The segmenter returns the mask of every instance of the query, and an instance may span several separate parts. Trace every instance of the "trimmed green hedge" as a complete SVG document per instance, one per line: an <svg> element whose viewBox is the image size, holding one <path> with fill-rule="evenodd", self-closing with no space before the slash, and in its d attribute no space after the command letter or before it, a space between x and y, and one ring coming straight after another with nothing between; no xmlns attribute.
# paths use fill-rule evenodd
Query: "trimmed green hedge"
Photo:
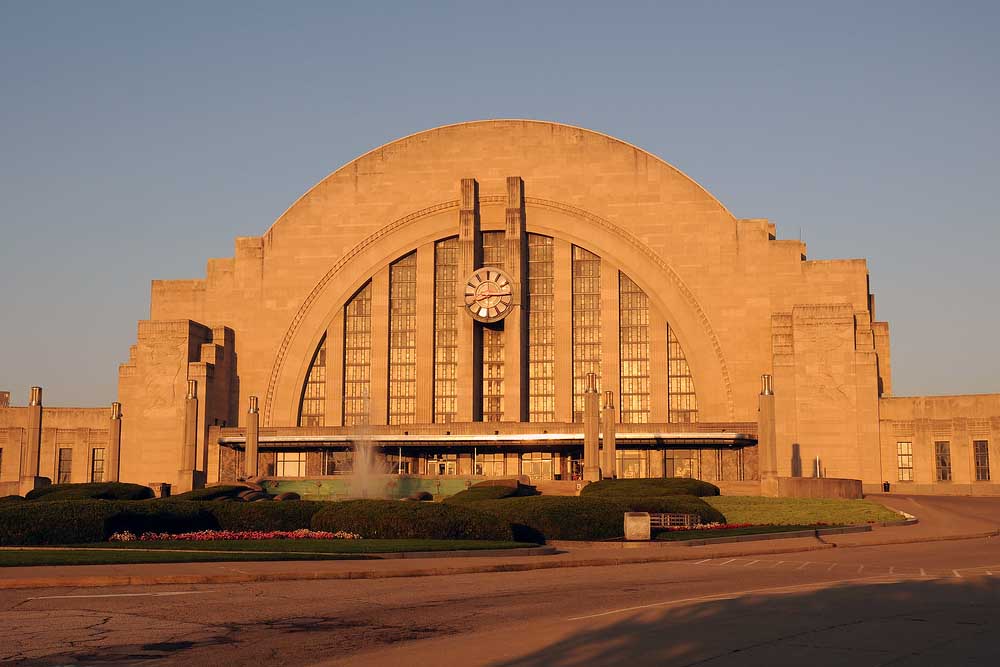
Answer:
<svg viewBox="0 0 1000 667"><path fill-rule="evenodd" d="M136 484L113 482L99 482L97 483L65 484L58 484L41 487L28 492L25 496L27 500L38 500L53 501L102 499L107 500L142 500L152 498L154 494L151 488Z"/></svg>
<svg viewBox="0 0 1000 667"><path fill-rule="evenodd" d="M579 495L589 497L620 498L652 497L682 495L689 495L701 497L721 495L719 488L712 484L700 480L688 478L652 478L648 479L632 479L604 480L585 485Z"/></svg>
<svg viewBox="0 0 1000 667"><path fill-rule="evenodd" d="M263 531L307 529L311 527L313 517L319 512L332 503L327 502L298 500L277 502L271 501L247 502L233 502L217 501L197 504L205 506L207 511L214 517L220 529L237 531L250 530L259 530Z"/></svg>
<svg viewBox="0 0 1000 667"><path fill-rule="evenodd" d="M194 490L171 496L167 499L171 500L202 501L207 501L232 498L236 498L238 493L248 490L249 487L242 485L219 485Z"/></svg>
<svg viewBox="0 0 1000 667"><path fill-rule="evenodd" d="M462 506L437 503L417 503L388 500L350 500L328 504L312 518L312 530L355 532L365 538L386 539L406 539L413 538L438 539L510 540L512 534L509 526L503 522L498 522L494 516Z"/></svg>
<svg viewBox="0 0 1000 667"><path fill-rule="evenodd" d="M24 502L25 498L19 495L14 494L0 497L0 505L17 503Z"/></svg>
<svg viewBox="0 0 1000 667"><path fill-rule="evenodd" d="M40 503L14 503L0 506L0 546L25 545L70 544L105 541L114 532L127 530L137 534L148 531L163 532L181 532L214 528L218 523L201 505L193 503L154 501L143 502L90 500L66 500Z"/></svg>
<svg viewBox="0 0 1000 667"><path fill-rule="evenodd" d="M547 496L538 496L469 502L464 506L491 514L510 526L514 539L520 541L543 542L547 540L603 540L621 537L624 531L624 512L633 511L697 514L703 522L724 521L723 515L696 496L671 496L644 498L602 498Z"/></svg>

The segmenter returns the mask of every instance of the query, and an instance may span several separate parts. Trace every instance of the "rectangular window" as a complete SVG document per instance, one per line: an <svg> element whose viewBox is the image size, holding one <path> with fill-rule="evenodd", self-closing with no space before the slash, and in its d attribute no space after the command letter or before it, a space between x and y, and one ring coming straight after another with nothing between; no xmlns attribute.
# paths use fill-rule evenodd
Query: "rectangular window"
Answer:
<svg viewBox="0 0 1000 667"><path fill-rule="evenodd" d="M553 238L536 234L528 234L528 260L527 264L528 286L528 372L529 422L552 422L555 418L554 346Z"/></svg>
<svg viewBox="0 0 1000 667"><path fill-rule="evenodd" d="M457 320L456 302L458 245L455 237L435 242L434 325L434 395L433 418L435 423L448 423L454 421L457 410Z"/></svg>
<svg viewBox="0 0 1000 667"><path fill-rule="evenodd" d="M105 449L101 448L92 449L91 459L90 482L100 482L104 481L105 465Z"/></svg>
<svg viewBox="0 0 1000 667"><path fill-rule="evenodd" d="M72 453L72 448L59 448L58 453L57 476L57 483L62 484L71 483Z"/></svg>
<svg viewBox="0 0 1000 667"><path fill-rule="evenodd" d="M666 451L666 477L700 478L700 459L698 455L698 450L685 449L683 450L675 450L671 449Z"/></svg>
<svg viewBox="0 0 1000 667"><path fill-rule="evenodd" d="M913 481L913 466L912 443L910 442L902 441L897 443L897 457L898 481Z"/></svg>
<svg viewBox="0 0 1000 667"><path fill-rule="evenodd" d="M337 474L342 471L338 470L336 455L338 453L333 450L322 450L321 459L321 474L327 476Z"/></svg>
<svg viewBox="0 0 1000 667"><path fill-rule="evenodd" d="M416 411L416 296L417 282L416 253L412 252L390 265L389 326L389 373L388 418L389 424L414 424Z"/></svg>
<svg viewBox="0 0 1000 667"><path fill-rule="evenodd" d="M284 451L277 452L276 471L277 477L304 477L306 473L306 453L303 451Z"/></svg>
<svg viewBox="0 0 1000 667"><path fill-rule="evenodd" d="M952 477L951 469L950 448L950 443L946 441L939 441L934 443L935 450L936 481L951 481Z"/></svg>
<svg viewBox="0 0 1000 667"><path fill-rule="evenodd" d="M457 454L432 454L426 456L425 462L428 475L457 475Z"/></svg>
<svg viewBox="0 0 1000 667"><path fill-rule="evenodd" d="M345 307L344 332L343 421L344 426L360 425L369 423L370 413L369 407L371 360L371 283L369 282L357 293Z"/></svg>
<svg viewBox="0 0 1000 667"><path fill-rule="evenodd" d="M532 480L544 479L552 479L553 475L552 464L552 457L551 453L545 452L530 452L522 454L521 460L521 475L528 475Z"/></svg>
<svg viewBox="0 0 1000 667"><path fill-rule="evenodd" d="M475 475L495 477L500 477L505 475L505 453L488 453L486 454L477 454Z"/></svg>
<svg viewBox="0 0 1000 667"><path fill-rule="evenodd" d="M988 441L982 440L973 441L975 473L975 481L990 481Z"/></svg>
<svg viewBox="0 0 1000 667"><path fill-rule="evenodd" d="M601 310L600 277L601 258L580 247L572 246L572 350L573 378L573 422L583 422L583 417L588 373L595 373L599 386L601 371Z"/></svg>
<svg viewBox="0 0 1000 667"><path fill-rule="evenodd" d="M644 292L629 278L623 273L619 273L619 328L620 350L620 423L648 423L650 414L649 353L649 316L648 299Z"/></svg>
<svg viewBox="0 0 1000 667"><path fill-rule="evenodd" d="M616 452L616 465L619 478L633 479L638 478L645 478L649 476L649 450L638 450L618 449Z"/></svg>

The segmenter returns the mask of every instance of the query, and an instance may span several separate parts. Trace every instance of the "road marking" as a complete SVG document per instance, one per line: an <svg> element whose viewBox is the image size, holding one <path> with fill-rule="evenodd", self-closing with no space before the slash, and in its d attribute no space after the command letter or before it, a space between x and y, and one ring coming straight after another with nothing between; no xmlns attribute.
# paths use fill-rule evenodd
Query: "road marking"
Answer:
<svg viewBox="0 0 1000 667"><path fill-rule="evenodd" d="M865 566L863 565L859 565L857 572L859 574L861 573Z"/></svg>
<svg viewBox="0 0 1000 667"><path fill-rule="evenodd" d="M872 575L867 577L855 577L824 582L760 588L685 598L623 608L575 617L571 617L565 620L572 621L585 620L623 613L692 602L736 599L742 596L763 593L771 593L790 592L813 589L822 589L845 583L878 579L883 579L885 575L879 576ZM893 582L883 582L888 584Z"/></svg>
<svg viewBox="0 0 1000 667"><path fill-rule="evenodd" d="M803 563L797 568L795 569L799 570L802 570L810 564L808 561Z"/></svg>
<svg viewBox="0 0 1000 667"><path fill-rule="evenodd" d="M694 563L695 565L699 565L705 563L706 563L712 560L711 558L708 558Z"/></svg>
<svg viewBox="0 0 1000 667"><path fill-rule="evenodd" d="M771 566L773 568L778 566L785 562L786 561L778 561Z"/></svg>
<svg viewBox="0 0 1000 667"><path fill-rule="evenodd" d="M759 562L761 561L759 560L753 560L744 565L744 567L747 567Z"/></svg>
<svg viewBox="0 0 1000 667"><path fill-rule="evenodd" d="M921 576L927 576L924 568L921 568L920 570Z"/></svg>
<svg viewBox="0 0 1000 667"><path fill-rule="evenodd" d="M827 570L828 572L833 570L837 565L837 563L834 563L830 565Z"/></svg>
<svg viewBox="0 0 1000 667"><path fill-rule="evenodd" d="M72 599L106 598L129 597L150 597L173 596L210 593L214 591L174 591L172 592L125 593L111 594L69 595L64 595L44 596L27 598L27 600Z"/></svg>
<svg viewBox="0 0 1000 667"><path fill-rule="evenodd" d="M736 558L732 558L720 564L721 565L726 565L738 559Z"/></svg>
<svg viewBox="0 0 1000 667"><path fill-rule="evenodd" d="M894 566L890 566L889 570L889 574L894 574Z"/></svg>
<svg viewBox="0 0 1000 667"><path fill-rule="evenodd" d="M953 569L952 572L953 572L955 577L962 578L962 576L957 569Z"/></svg>

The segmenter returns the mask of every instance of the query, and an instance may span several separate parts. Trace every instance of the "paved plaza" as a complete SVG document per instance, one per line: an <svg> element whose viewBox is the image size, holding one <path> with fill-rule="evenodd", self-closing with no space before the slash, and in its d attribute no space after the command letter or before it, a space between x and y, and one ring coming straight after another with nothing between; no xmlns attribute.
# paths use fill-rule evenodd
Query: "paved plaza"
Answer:
<svg viewBox="0 0 1000 667"><path fill-rule="evenodd" d="M877 529L871 533L719 546L642 549L578 548L554 557L400 560L364 564L365 568L396 570L383 578L101 587L72 586L0 590L0 622L10 631L0 659L31 665L82 664L255 664L277 655L283 664L399 665L810 664L988 664L1000 655L989 625L1000 611L1000 538L985 536L1000 529L1000 498L885 497L882 501L923 517L919 526ZM302 568L360 567L357 563L198 564L217 572L274 574ZM449 568L482 567L518 561L570 565L525 571L445 574ZM626 560L683 551L690 560L626 564ZM574 560L603 558L618 565L584 566ZM132 566L132 570L191 567L191 564ZM407 576L404 568L421 569L426 576ZM25 571L4 573L6 583Z"/></svg>

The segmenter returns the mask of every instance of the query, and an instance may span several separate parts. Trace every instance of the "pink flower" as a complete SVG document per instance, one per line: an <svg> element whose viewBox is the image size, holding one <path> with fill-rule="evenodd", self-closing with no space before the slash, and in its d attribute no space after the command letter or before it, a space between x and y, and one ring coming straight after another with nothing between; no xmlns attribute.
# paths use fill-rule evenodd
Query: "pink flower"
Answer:
<svg viewBox="0 0 1000 667"><path fill-rule="evenodd" d="M142 534L138 539L142 541L175 541L256 540L287 539L360 539L360 535L343 531L332 532L324 531L314 531L307 529L300 529L292 531L246 531L206 530L176 534L147 532ZM129 541L137 539L134 535L126 532L113 534L109 541Z"/></svg>

